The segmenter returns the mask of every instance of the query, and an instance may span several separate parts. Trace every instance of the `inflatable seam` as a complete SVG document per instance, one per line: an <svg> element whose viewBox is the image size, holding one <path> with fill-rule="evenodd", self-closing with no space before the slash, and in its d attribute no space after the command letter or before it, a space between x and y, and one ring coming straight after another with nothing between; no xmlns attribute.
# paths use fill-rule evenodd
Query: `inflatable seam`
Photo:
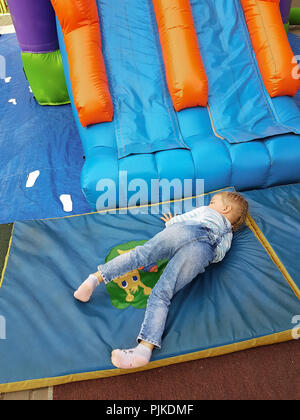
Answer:
<svg viewBox="0 0 300 420"><path fill-rule="evenodd" d="M191 156L192 164L193 162L193 167L194 177L193 177L195 181L195 185L196 187L197 177L196 166L193 154L191 148L189 151L189 155Z"/></svg>
<svg viewBox="0 0 300 420"><path fill-rule="evenodd" d="M161 178L160 179L160 174L158 166L157 157L157 152L153 154L153 157L154 167L157 174L157 179L160 180Z"/></svg>
<svg viewBox="0 0 300 420"><path fill-rule="evenodd" d="M265 181L265 185L268 186L269 184L268 180L269 181L271 174L273 162L273 160L271 152L268 147L266 142L263 142L263 144L266 150L269 157L269 162L267 170L267 176Z"/></svg>
<svg viewBox="0 0 300 420"><path fill-rule="evenodd" d="M233 144L230 148L230 145L228 144L229 143L225 141L223 142L222 142L224 146L227 151L228 155L230 159L231 164L230 167L230 184L234 185L233 180L233 159L231 153L231 147L235 147L234 146Z"/></svg>

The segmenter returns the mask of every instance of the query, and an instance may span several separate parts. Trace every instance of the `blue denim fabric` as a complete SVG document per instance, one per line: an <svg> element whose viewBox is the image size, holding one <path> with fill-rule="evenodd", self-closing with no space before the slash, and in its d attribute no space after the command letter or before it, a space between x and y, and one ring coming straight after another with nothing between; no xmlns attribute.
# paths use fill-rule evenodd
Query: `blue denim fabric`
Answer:
<svg viewBox="0 0 300 420"><path fill-rule="evenodd" d="M128 253L119 256L105 264L99 266L98 268L106 284L114 279L142 266L147 266L158 260L168 259L169 262L159 280L153 289L149 298L144 319L137 341L144 340L154 345L159 348L161 347L161 339L165 326L171 300L176 293L189 283L200 273L204 272L206 267L215 259L216 247L218 242L212 232L207 228L200 225L191 225L183 223L179 223L171 226L156 235L142 246L137 247Z"/></svg>

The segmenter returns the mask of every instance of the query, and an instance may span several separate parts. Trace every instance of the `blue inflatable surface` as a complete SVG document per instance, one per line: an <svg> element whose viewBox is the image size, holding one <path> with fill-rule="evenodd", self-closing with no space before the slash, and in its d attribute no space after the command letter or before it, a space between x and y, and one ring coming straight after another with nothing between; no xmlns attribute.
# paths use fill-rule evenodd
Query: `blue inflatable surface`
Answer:
<svg viewBox="0 0 300 420"><path fill-rule="evenodd" d="M293 97L270 98L262 82L239 0L233 0L230 5L224 0L216 3L211 0L190 0L200 49L205 63L209 85L209 108L190 108L177 113L171 105L165 79L163 64L152 2L147 0L141 4L138 0L116 1L113 8L110 1L102 0L98 5L105 63L114 105L114 119L112 123L101 123L83 129L79 122L77 112L73 106L74 113L86 156L81 179L82 189L92 209L96 209L98 196L97 185L99 180L108 178L118 186L120 173L126 171L129 183L132 179L143 179L150 185L152 179L205 179L205 192L231 185L238 190L245 190L300 181L300 138L298 134L300 127L300 114ZM58 22L59 39L70 96L72 95L68 71L68 60L60 27ZM217 137L212 126L209 109L216 128L227 140ZM149 200L148 196L141 204L146 204Z"/></svg>

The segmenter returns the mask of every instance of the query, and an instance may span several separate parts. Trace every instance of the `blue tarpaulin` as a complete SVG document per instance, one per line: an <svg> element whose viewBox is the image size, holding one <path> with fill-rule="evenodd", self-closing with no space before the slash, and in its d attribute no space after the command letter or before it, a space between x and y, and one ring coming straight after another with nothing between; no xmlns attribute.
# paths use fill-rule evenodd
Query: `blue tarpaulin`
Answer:
<svg viewBox="0 0 300 420"><path fill-rule="evenodd" d="M83 163L83 150L70 105L55 107L38 105L29 89L29 85L22 70L20 51L15 34L0 36L0 56L5 57L5 78L0 79L0 223L5 223L17 220L31 219L66 215L59 197L63 194L70 194L73 202L73 210L70 214L86 212L90 208L86 202L80 187L80 174ZM33 188L26 188L28 174L38 169L40 174Z"/></svg>

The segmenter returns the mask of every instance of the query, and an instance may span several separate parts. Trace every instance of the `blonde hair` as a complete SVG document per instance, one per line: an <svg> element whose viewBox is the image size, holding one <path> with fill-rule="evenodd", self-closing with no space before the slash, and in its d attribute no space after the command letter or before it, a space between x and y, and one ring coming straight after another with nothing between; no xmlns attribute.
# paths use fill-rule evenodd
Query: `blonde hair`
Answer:
<svg viewBox="0 0 300 420"><path fill-rule="evenodd" d="M241 228L241 226L245 223L247 216L249 208L249 205L246 199L240 194L236 192L229 192L225 191L218 194L216 195L221 195L223 199L224 202L227 203L233 204L234 208L234 213L236 214L236 218L232 224L233 230L236 231Z"/></svg>

